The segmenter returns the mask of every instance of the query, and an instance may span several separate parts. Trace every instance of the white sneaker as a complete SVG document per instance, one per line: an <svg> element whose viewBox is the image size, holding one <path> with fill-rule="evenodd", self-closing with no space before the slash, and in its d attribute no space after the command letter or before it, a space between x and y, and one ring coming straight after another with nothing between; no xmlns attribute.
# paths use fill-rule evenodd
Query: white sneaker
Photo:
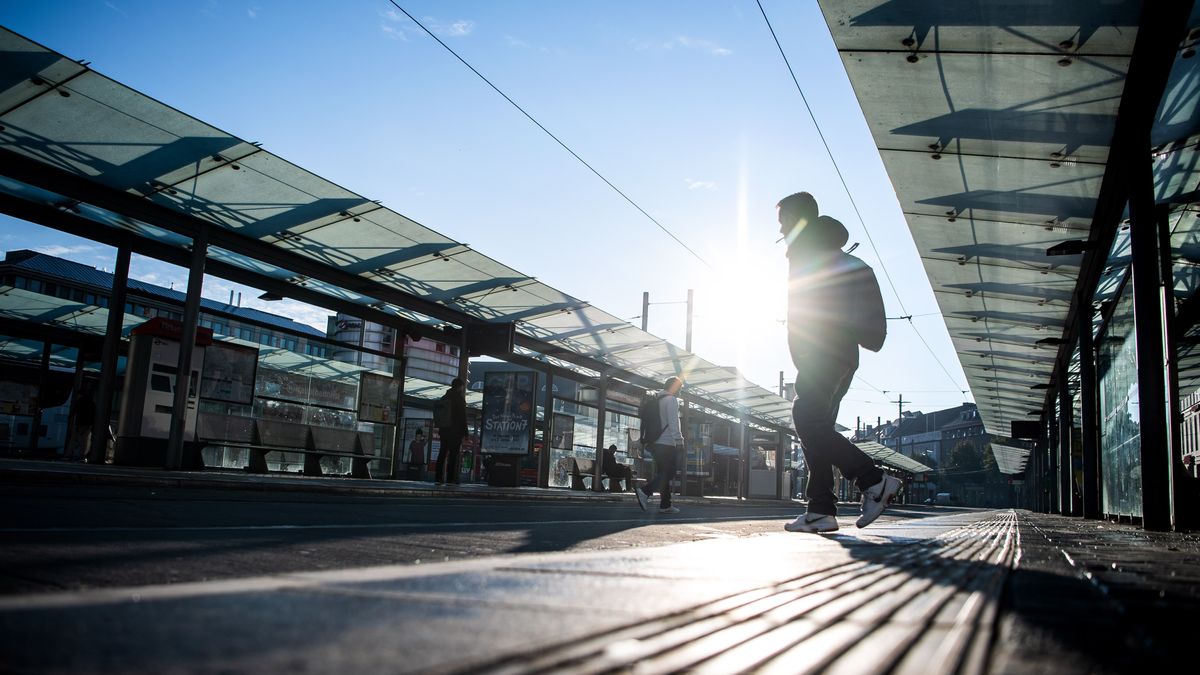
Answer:
<svg viewBox="0 0 1200 675"><path fill-rule="evenodd" d="M813 514L802 514L793 521L785 525L784 529L790 532L798 532L817 533L838 531L839 527L836 517L831 515Z"/></svg>
<svg viewBox="0 0 1200 675"><path fill-rule="evenodd" d="M857 528L865 528L878 518L894 498L904 484L898 479L887 474L880 482L864 491L862 505L862 514L856 522Z"/></svg>
<svg viewBox="0 0 1200 675"><path fill-rule="evenodd" d="M676 507L672 506L670 507L660 508L658 512L664 514L675 514L680 513L680 509Z"/></svg>
<svg viewBox="0 0 1200 675"><path fill-rule="evenodd" d="M648 497L640 487L635 487L634 490L637 498L638 504L642 511L647 511L647 503Z"/></svg>

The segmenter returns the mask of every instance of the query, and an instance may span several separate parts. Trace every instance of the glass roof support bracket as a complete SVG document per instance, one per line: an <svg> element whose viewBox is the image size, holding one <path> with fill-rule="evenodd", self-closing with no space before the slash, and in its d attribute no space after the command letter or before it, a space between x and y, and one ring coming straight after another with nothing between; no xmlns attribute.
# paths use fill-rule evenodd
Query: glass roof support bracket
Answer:
<svg viewBox="0 0 1200 675"><path fill-rule="evenodd" d="M193 238L183 322L177 364L175 388L166 455L166 468L174 470L184 468L184 434L189 392L192 388L191 376L193 371L195 339L199 318L200 301L208 249L208 227L199 227Z"/></svg>
<svg viewBox="0 0 1200 675"><path fill-rule="evenodd" d="M108 425L111 418L113 395L115 388L119 347L122 336L122 325L131 256L131 248L127 243L118 248L113 273L113 283L109 299L107 329L101 353L100 379L95 399L95 410L90 448L86 449L88 463L103 464L105 460L107 441L109 437Z"/></svg>
<svg viewBox="0 0 1200 675"><path fill-rule="evenodd" d="M1081 431L1082 463L1082 516L1086 519L1097 519L1102 517L1100 509L1099 452L1100 453L1097 412L1096 363L1090 313L1080 312L1077 319L1079 339L1080 365L1080 383L1081 411L1079 423Z"/></svg>
<svg viewBox="0 0 1200 675"><path fill-rule="evenodd" d="M37 79L47 88L41 90L35 94L11 106L7 109L0 113L1 118L38 99L52 92L60 92L60 95L70 96L70 93L59 88L91 70L86 66L80 64L82 69L61 81L62 82L52 83L36 76L30 80Z"/></svg>

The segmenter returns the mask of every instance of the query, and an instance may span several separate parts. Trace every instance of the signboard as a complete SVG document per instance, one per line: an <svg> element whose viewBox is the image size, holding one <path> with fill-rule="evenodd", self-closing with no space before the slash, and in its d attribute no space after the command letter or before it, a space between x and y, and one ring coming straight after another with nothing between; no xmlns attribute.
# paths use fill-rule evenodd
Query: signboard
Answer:
<svg viewBox="0 0 1200 675"><path fill-rule="evenodd" d="M483 453L523 455L529 454L532 438L534 376L533 372L490 372L485 375L484 383L481 434L481 448Z"/></svg>
<svg viewBox="0 0 1200 675"><path fill-rule="evenodd" d="M208 347L201 374L200 389L200 398L246 405L252 402L255 385L255 379L258 362L258 348L233 343L215 342Z"/></svg>
<svg viewBox="0 0 1200 675"><path fill-rule="evenodd" d="M378 373L363 372L359 389L359 420L363 422L372 422L390 424L394 424L396 403L399 392L398 380Z"/></svg>

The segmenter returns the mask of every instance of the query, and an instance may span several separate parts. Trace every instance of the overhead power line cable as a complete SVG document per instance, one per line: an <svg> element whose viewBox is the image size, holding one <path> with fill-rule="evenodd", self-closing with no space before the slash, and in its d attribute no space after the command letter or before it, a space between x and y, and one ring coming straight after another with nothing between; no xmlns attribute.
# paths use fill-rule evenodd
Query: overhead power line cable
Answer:
<svg viewBox="0 0 1200 675"><path fill-rule="evenodd" d="M818 134L864 232L903 314L906 319L928 351L947 376L957 387L958 383L944 365L912 322L912 317L907 310L887 268L874 242L870 232L827 141L803 90L760 0L755 0L761 13Z"/></svg>
<svg viewBox="0 0 1200 675"><path fill-rule="evenodd" d="M704 265L711 269L711 265L665 226L645 210L541 123L438 37L429 29L409 13L394 0L388 0L392 5L412 21L447 51L451 54L541 130L642 214Z"/></svg>

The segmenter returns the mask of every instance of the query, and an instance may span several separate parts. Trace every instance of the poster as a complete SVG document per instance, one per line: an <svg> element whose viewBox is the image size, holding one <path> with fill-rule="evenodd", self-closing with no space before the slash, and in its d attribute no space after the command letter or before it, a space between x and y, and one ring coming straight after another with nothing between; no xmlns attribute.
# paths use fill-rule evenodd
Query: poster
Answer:
<svg viewBox="0 0 1200 675"><path fill-rule="evenodd" d="M530 451L532 435L534 372L492 372L486 374L484 381L481 444L482 453L525 455Z"/></svg>
<svg viewBox="0 0 1200 675"><path fill-rule="evenodd" d="M398 380L378 373L363 372L359 389L359 420L363 422L372 422L390 424L394 424L396 403L399 393Z"/></svg>

